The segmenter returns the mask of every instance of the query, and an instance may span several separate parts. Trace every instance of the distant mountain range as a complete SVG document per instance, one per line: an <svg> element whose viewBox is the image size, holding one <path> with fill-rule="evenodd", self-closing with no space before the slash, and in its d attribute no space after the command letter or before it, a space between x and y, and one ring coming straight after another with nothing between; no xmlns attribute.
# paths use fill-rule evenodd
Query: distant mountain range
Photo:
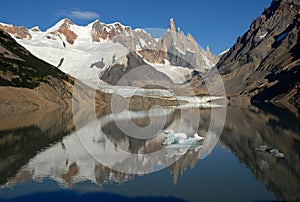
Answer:
<svg viewBox="0 0 300 202"><path fill-rule="evenodd" d="M191 34L184 35L180 28L176 29L174 20L170 19L169 28L161 38L155 38L142 29L133 29L118 22L110 24L106 24L97 20L85 26L80 26L75 24L68 19L63 19L46 31L42 31L37 27L29 29L22 27L18 27L1 23L0 28L9 33L20 44L41 59L59 68L66 73L80 79L95 83L104 80L108 83L113 84L115 79L120 77L124 74L118 75L111 80L107 77L101 78L104 73L109 74L109 71L117 72L110 67L117 63L127 66L126 58L128 54L137 53L136 57L141 58L148 64L154 68L150 72L157 70L156 75L160 74L164 74L168 77L175 83L181 83L185 81L185 76L190 74L194 69L201 72L205 72L211 69L217 62L219 57L212 54L208 48L205 50L201 49Z"/></svg>

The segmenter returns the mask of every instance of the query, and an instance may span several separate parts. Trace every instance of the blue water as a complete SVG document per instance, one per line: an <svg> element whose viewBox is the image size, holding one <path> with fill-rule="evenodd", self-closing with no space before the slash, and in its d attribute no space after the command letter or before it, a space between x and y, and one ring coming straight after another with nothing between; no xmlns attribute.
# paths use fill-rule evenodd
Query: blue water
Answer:
<svg viewBox="0 0 300 202"><path fill-rule="evenodd" d="M78 184L70 189L63 189L59 187L57 183L52 180L47 179L42 182L34 182L32 181L17 185L12 188L7 188L1 189L0 194L1 200L16 201L50 201L57 200L80 201L103 201L101 200L126 201L177 201L198 201L202 200L209 201L255 201L259 200L268 201L276 199L273 193L267 190L265 186L254 177L250 169L240 163L236 156L223 146L219 144L210 155L209 157L199 161L193 169L187 167L187 171L180 175L176 185L173 182L172 177L167 169L143 176L136 176L128 181L121 184L112 183L106 184L102 187L87 182Z"/></svg>
<svg viewBox="0 0 300 202"><path fill-rule="evenodd" d="M198 159L198 151L191 151L179 159L175 164L156 172L142 175L135 175L120 173L104 166L96 167L93 161L87 161L75 143L78 138L74 133L64 132L65 125L55 115L55 124L48 129L44 129L34 126L0 131L0 179L1 183L0 196L0 201L273 201L277 200L298 201L300 192L300 152L299 148L300 142L300 136L299 117L295 114L286 110L277 108L273 106L268 106L263 109L255 108L245 109L231 108L227 110L226 122L220 139L209 155L203 159ZM102 126L102 131L109 133L112 141L123 146L126 141L129 145L129 149L136 151L149 146L142 141L137 141L131 138L122 138L122 134L113 123L103 121L106 125ZM279 159L266 152L256 152L254 146L265 145L278 149L285 154L285 158ZM83 162L90 162L91 169L95 167L95 179L89 180L94 177L82 176L86 172L81 172L85 168ZM203 128L209 118L209 113L204 109L201 118L201 126ZM168 126L177 123L178 115L175 111L167 116L171 117ZM69 158L65 160L55 161L65 155ZM70 152L79 153L71 158ZM186 114L192 116L193 109ZM75 177L80 176L81 181ZM190 124L188 119L185 124ZM144 123L140 119L138 123Z"/></svg>

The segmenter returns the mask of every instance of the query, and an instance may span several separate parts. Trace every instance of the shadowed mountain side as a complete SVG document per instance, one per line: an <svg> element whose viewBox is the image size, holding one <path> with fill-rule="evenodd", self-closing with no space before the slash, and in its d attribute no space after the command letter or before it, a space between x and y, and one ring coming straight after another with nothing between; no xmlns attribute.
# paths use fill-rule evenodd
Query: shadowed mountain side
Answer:
<svg viewBox="0 0 300 202"><path fill-rule="evenodd" d="M249 167L256 177L266 185L268 189L275 193L277 198L280 200L291 201L298 201L300 198L300 174L300 160L299 156L300 134L299 117L298 117L286 110L281 109L271 105L263 106L267 111L254 107L251 109L228 108L227 115L227 119L221 141L235 153L242 163ZM266 145L271 148L277 148L284 153L284 159L278 159L269 153L267 152L259 152L254 150L255 146ZM291 123L295 123L294 127L287 127L291 125Z"/></svg>
<svg viewBox="0 0 300 202"><path fill-rule="evenodd" d="M261 16L253 21L248 31L242 36L238 38L236 42L228 52L224 54L216 66L223 76L226 90L228 96L249 99L253 102L258 101L269 101L283 103L291 103L299 108L300 104L299 101L300 93L299 89L300 83L299 77L300 59L299 51L300 43L300 17L299 13L300 5L300 0L274 0L271 4L269 8L265 9Z"/></svg>

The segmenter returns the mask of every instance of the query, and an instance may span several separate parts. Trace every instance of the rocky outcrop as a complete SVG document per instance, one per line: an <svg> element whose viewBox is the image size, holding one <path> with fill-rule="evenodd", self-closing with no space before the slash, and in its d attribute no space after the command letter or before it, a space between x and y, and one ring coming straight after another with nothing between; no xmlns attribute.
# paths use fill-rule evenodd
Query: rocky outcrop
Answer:
<svg viewBox="0 0 300 202"><path fill-rule="evenodd" d="M95 42L100 42L100 39L108 39L109 37L109 32L108 32L106 27L105 27L98 21L97 21L93 24L92 29L92 41Z"/></svg>
<svg viewBox="0 0 300 202"><path fill-rule="evenodd" d="M165 64L165 60L167 59L168 53L165 51L157 49L142 49L144 50L139 50L138 53L147 61L151 63L154 63Z"/></svg>
<svg viewBox="0 0 300 202"><path fill-rule="evenodd" d="M93 42L99 42L102 40L112 39L113 38L120 34L126 33L127 32L131 30L131 28L127 26L123 26L119 23L109 24L102 23L98 20L94 22L92 26L92 34L91 32Z"/></svg>
<svg viewBox="0 0 300 202"><path fill-rule="evenodd" d="M70 20L66 18L64 21L64 23L60 26L58 30L51 32L50 34L58 35L61 34L65 36L67 42L71 44L74 44L74 42L78 36L75 32L70 29L70 25L74 25L73 24Z"/></svg>
<svg viewBox="0 0 300 202"><path fill-rule="evenodd" d="M152 37L152 36L141 29L137 29L133 30L129 26L125 26L117 22L112 24L107 24L103 23L98 20L92 24L92 30L91 35L93 43L94 42L100 42L104 40L110 40L116 43L118 43L129 49L131 51L135 51L141 49L153 48L156 46L156 42Z"/></svg>
<svg viewBox="0 0 300 202"><path fill-rule="evenodd" d="M110 84L114 85L119 84L117 85L133 86L140 87L144 87L147 85L153 85L157 84L157 86L162 86L166 87L171 85L173 83L171 79L151 66L145 63L143 59L137 53L131 52L126 56L127 62L125 65L121 64L115 64L108 68L104 73L101 78L104 81Z"/></svg>
<svg viewBox="0 0 300 202"><path fill-rule="evenodd" d="M31 39L32 37L29 32L28 29L22 26L20 27L8 25L2 24L0 24L0 29L6 32L11 34L12 35L17 39Z"/></svg>
<svg viewBox="0 0 300 202"><path fill-rule="evenodd" d="M222 57L216 66L224 77L226 91L229 96L245 96L255 101L260 100L282 102L291 102L299 106L299 101L300 93L299 88L300 82L299 78L300 56L299 52L300 40L300 16L299 12L300 8L300 1L284 0L274 0L271 4L269 8L265 9L261 16L253 21L248 31L243 36L239 37L231 49L225 54Z"/></svg>

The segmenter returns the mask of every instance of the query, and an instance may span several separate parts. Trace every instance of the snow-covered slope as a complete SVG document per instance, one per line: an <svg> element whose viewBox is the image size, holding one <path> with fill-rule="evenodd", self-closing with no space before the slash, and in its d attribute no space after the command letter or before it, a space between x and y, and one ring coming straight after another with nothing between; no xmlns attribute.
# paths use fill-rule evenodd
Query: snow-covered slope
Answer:
<svg viewBox="0 0 300 202"><path fill-rule="evenodd" d="M77 37L73 44L67 43L67 35L54 33L62 27L65 23L64 19L44 32L40 31L35 28L30 29L29 32L31 39L16 39L18 43L23 46L36 56L43 60L44 60L53 65L58 67L63 71L75 77L75 78L88 80L91 82L99 82L99 74L112 63L113 57L117 58L127 54L129 49L117 43L114 43L109 40L103 40L101 43L97 42L92 42L91 34L92 30L92 23L84 27L73 24L69 24L69 29L75 33L76 33Z"/></svg>
<svg viewBox="0 0 300 202"><path fill-rule="evenodd" d="M169 61L165 60L165 64L147 63L150 65L156 69L156 70L161 72L167 75L173 82L177 84L181 84L185 82L187 79L188 77L192 72L194 70L186 67L176 66L170 64Z"/></svg>

